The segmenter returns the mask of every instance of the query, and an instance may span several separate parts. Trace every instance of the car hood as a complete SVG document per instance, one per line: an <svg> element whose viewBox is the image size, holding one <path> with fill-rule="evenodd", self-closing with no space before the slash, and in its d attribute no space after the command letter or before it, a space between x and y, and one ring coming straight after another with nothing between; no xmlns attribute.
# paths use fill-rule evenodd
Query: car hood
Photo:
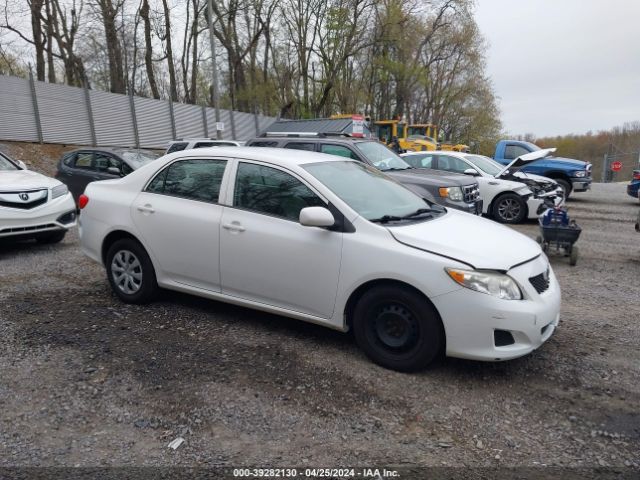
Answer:
<svg viewBox="0 0 640 480"><path fill-rule="evenodd" d="M62 183L60 181L30 170L18 170L14 171L0 171L0 190L5 192L22 190L46 188L51 188Z"/></svg>
<svg viewBox="0 0 640 480"><path fill-rule="evenodd" d="M385 171L383 172L389 175L396 179L402 183L418 183L437 187L469 185L476 183L475 178L464 175L457 174L453 174L446 172L429 169L417 168L413 168L405 170Z"/></svg>
<svg viewBox="0 0 640 480"><path fill-rule="evenodd" d="M528 179L536 182L542 184L548 183L557 184L557 182L553 179L546 177L534 174L527 173L521 172L514 172L514 176L520 179Z"/></svg>
<svg viewBox="0 0 640 480"><path fill-rule="evenodd" d="M541 254L541 247L530 238L511 229L481 217L449 209L447 214L429 221L398 226L387 227L392 236L399 242L412 247L454 259L467 264L477 269L486 269L504 271L535 258Z"/></svg>

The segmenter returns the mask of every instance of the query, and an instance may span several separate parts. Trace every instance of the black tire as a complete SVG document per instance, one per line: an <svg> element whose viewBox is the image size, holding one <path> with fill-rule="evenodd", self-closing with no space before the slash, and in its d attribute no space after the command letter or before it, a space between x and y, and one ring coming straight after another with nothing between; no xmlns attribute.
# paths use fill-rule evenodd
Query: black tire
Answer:
<svg viewBox="0 0 640 480"><path fill-rule="evenodd" d="M125 303L144 304L153 300L157 294L158 288L153 264L145 250L139 242L129 238L116 240L109 248L105 260L106 273L111 287L117 296Z"/></svg>
<svg viewBox="0 0 640 480"><path fill-rule="evenodd" d="M61 242L64 238L66 234L66 230L60 230L62 231L57 231L50 233L38 235L36 238L36 241L41 244L53 244Z"/></svg>
<svg viewBox="0 0 640 480"><path fill-rule="evenodd" d="M577 263L579 252L578 247L574 246L571 248L570 259L570 266L575 266Z"/></svg>
<svg viewBox="0 0 640 480"><path fill-rule="evenodd" d="M542 245L543 241L542 235L541 237L540 235L536 237L536 242L541 245Z"/></svg>
<svg viewBox="0 0 640 480"><path fill-rule="evenodd" d="M563 190L564 192L564 200L568 199L571 194L572 190L572 187L571 183L566 180L562 179L554 179Z"/></svg>
<svg viewBox="0 0 640 480"><path fill-rule="evenodd" d="M444 335L440 318L433 306L421 295L407 288L393 285L375 287L366 292L359 300L354 311L353 324L354 335L358 345L372 361L386 368L401 371L414 371L427 367L441 351L444 344Z"/></svg>
<svg viewBox="0 0 640 480"><path fill-rule="evenodd" d="M519 195L512 193L504 193L494 200L492 205L491 212L493 218L500 223L509 224L514 224L522 222L525 218L527 214L527 207L526 203Z"/></svg>

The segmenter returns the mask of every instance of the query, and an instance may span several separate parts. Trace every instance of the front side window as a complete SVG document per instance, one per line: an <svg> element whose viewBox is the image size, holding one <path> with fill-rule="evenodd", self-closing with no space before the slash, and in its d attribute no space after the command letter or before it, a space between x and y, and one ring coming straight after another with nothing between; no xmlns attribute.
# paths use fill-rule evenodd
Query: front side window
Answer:
<svg viewBox="0 0 640 480"><path fill-rule="evenodd" d="M438 169L456 173L464 173L465 170L471 168L466 162L458 158L450 156L444 155L440 155L438 158Z"/></svg>
<svg viewBox="0 0 640 480"><path fill-rule="evenodd" d="M320 150L322 153L340 156L356 160L360 160L359 159L356 154L350 149L346 147L338 145L330 144L323 144L320 146Z"/></svg>
<svg viewBox="0 0 640 480"><path fill-rule="evenodd" d="M379 219L388 216L402 217L423 209L429 210L429 205L421 198L392 179L375 169L358 162L346 161L337 161L303 165L303 168L325 185L360 215L369 220Z"/></svg>
<svg viewBox="0 0 640 480"><path fill-rule="evenodd" d="M411 167L403 159L390 149L378 142L372 141L360 142L356 143L356 146L367 160L377 168L382 171L393 170L403 170Z"/></svg>
<svg viewBox="0 0 640 480"><path fill-rule="evenodd" d="M210 160L190 159L174 162L159 173L149 184L146 189L147 192L169 195L194 200L214 203L218 201L222 179L227 162L223 160Z"/></svg>
<svg viewBox="0 0 640 480"><path fill-rule="evenodd" d="M488 174L494 176L504 169L504 166L500 164L494 160L484 156L478 155L467 155L464 157L473 163L475 167Z"/></svg>
<svg viewBox="0 0 640 480"><path fill-rule="evenodd" d="M120 173L122 170L122 161L111 156L106 154L96 153L94 159L95 167L98 171L106 173L111 173L108 168L117 168Z"/></svg>
<svg viewBox="0 0 640 480"><path fill-rule="evenodd" d="M525 154L530 153L527 149L519 145L506 145L504 157L506 159L512 160L520 156Z"/></svg>
<svg viewBox="0 0 640 480"><path fill-rule="evenodd" d="M322 200L298 179L289 174L277 169L256 164L239 162L234 192L234 206L266 214L285 218L294 221L299 221L300 210L312 206L321 206L326 207L326 203Z"/></svg>

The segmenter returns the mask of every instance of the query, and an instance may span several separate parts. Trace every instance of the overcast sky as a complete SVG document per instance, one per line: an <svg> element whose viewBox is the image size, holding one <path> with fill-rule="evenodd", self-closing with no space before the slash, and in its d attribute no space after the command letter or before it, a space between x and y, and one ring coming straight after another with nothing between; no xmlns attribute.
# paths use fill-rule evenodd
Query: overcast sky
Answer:
<svg viewBox="0 0 640 480"><path fill-rule="evenodd" d="M628 121L640 120L640 0L476 0L476 20L489 44L487 53L488 73L493 80L502 114L503 127L511 134L534 133L537 137L608 129Z"/></svg>

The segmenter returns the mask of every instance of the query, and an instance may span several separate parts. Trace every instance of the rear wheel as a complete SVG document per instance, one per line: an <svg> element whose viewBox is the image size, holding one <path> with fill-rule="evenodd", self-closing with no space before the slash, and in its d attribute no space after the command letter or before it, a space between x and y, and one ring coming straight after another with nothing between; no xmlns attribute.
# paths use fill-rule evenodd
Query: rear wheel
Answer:
<svg viewBox="0 0 640 480"><path fill-rule="evenodd" d="M565 200L568 199L572 191L572 187L570 183L566 180L562 179L554 179L563 190L564 198Z"/></svg>
<svg viewBox="0 0 640 480"><path fill-rule="evenodd" d="M577 263L579 252L578 247L574 246L571 248L570 259L570 266L575 266Z"/></svg>
<svg viewBox="0 0 640 480"><path fill-rule="evenodd" d="M53 244L61 242L64 238L66 234L65 229L60 231L56 231L51 233L42 234L36 237L36 242L43 244Z"/></svg>
<svg viewBox="0 0 640 480"><path fill-rule="evenodd" d="M432 305L421 295L409 289L393 285L372 288L360 298L354 312L353 324L355 339L360 348L376 363L386 368L402 371L412 371L424 368L431 363L441 350L444 340L440 319Z"/></svg>
<svg viewBox="0 0 640 480"><path fill-rule="evenodd" d="M126 303L143 304L153 300L158 290L155 273L151 260L142 246L137 241L128 238L116 241L108 250L105 261L108 280L113 290L120 299Z"/></svg>
<svg viewBox="0 0 640 480"><path fill-rule="evenodd" d="M495 220L501 223L512 224L523 222L527 212L527 207L525 201L518 195L514 193L506 193L501 195L493 202L492 209L492 215Z"/></svg>

